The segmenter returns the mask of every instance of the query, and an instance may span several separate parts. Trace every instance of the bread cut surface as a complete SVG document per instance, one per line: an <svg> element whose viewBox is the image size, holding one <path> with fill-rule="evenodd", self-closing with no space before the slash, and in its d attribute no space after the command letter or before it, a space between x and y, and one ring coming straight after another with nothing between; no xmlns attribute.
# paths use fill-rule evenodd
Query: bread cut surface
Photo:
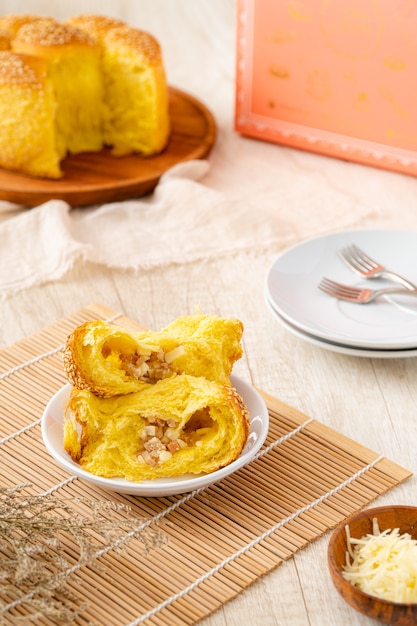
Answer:
<svg viewBox="0 0 417 626"><path fill-rule="evenodd" d="M150 341L142 341L134 334L118 326L99 321L85 322L75 329L68 337L63 352L64 368L68 379L75 388L82 389L87 389L99 397L109 397L138 391L156 382L175 373L167 361L167 355L178 346L176 340L168 340L161 345Z"/></svg>
<svg viewBox="0 0 417 626"><path fill-rule="evenodd" d="M100 48L96 40L83 31L69 25L55 23L48 20L37 20L21 27L12 41L12 50L45 60L48 76L52 83L56 102L55 123L56 139L56 149L60 160L68 153L76 154L81 152L101 150L103 146L101 122L103 103L103 83Z"/></svg>
<svg viewBox="0 0 417 626"><path fill-rule="evenodd" d="M161 151L165 146L170 127L168 108L168 94L166 77L159 43L147 32L127 27L118 27L107 30L102 37L104 86L105 90L105 106L103 131L105 143L111 146L116 154L126 154L134 152L150 155ZM142 80L136 80L139 75Z"/></svg>
<svg viewBox="0 0 417 626"><path fill-rule="evenodd" d="M180 317L161 331L136 333L99 320L84 323L78 327L68 336L63 353L64 366L69 382L78 389L87 389L101 397L108 397L137 391L162 379L177 374L185 373L230 385L229 378L234 364L242 355L241 341L243 330L243 326L240 320L223 318L211 315L191 315Z"/></svg>
<svg viewBox="0 0 417 626"><path fill-rule="evenodd" d="M134 152L150 155L159 152L165 147L170 130L167 83L161 48L158 41L148 32L128 26L119 19L89 14L82 14L72 18L67 22L94 36L101 46L104 87L103 132L104 143L112 147L115 154L128 154Z"/></svg>
<svg viewBox="0 0 417 626"><path fill-rule="evenodd" d="M224 384L230 384L230 376L234 363L242 357L243 351L241 342L244 328L242 322L235 318L226 318L214 315L197 314L179 317L159 332L138 333L138 339L142 341L152 340L159 342L165 341L169 338L174 338L184 349L172 363L174 370L178 373L187 373L196 376L203 376L210 380L214 380Z"/></svg>
<svg viewBox="0 0 417 626"><path fill-rule="evenodd" d="M93 474L109 478L119 477L138 482L148 479L189 474L209 473L228 465L240 455L247 440L249 429L248 413L240 396L233 387L222 385L204 378L185 375L177 375L163 380L139 392L111 398L99 398L87 390L74 390L66 411L64 425L64 446L69 455L87 471Z"/></svg>

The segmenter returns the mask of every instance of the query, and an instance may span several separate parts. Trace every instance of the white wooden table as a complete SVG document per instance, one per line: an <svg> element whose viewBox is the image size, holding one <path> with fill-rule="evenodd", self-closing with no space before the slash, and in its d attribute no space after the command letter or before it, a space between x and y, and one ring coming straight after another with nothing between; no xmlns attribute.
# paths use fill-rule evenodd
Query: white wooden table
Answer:
<svg viewBox="0 0 417 626"><path fill-rule="evenodd" d="M230 258L168 267L136 274L104 270L93 265L77 266L61 280L19 293L1 302L0 345L5 346L36 331L92 301L100 302L156 330L179 316L193 312L196 304L205 312L239 317L245 324L244 359L237 364L236 373L290 405L415 472L417 468L415 445L417 438L417 359L380 359L358 358L332 353L302 341L277 324L264 307L263 286L265 273L276 252L245 254ZM99 12L121 17L154 33L162 43L170 83L196 95L212 110L219 126L218 142L210 158L213 168L204 183L236 199L255 203L264 190L256 183L269 175L269 184L276 187L277 205L283 210L293 202L310 203L312 215L319 215L322 206L338 198L355 207L360 218L357 225L417 229L417 179L237 137L233 130L234 70L235 49L234 6L232 0L75 0L26 0L24 6L17 0L1 0L0 13L41 11L62 18L80 12ZM326 557L328 538L326 534L202 622L205 626L278 625L304 626L369 625L375 623L350 609L334 590L327 570ZM415 477L376 500L378 505L389 503L417 504ZM292 176L292 185L279 185L280 167ZM326 225L327 231L339 229L337 205L333 222Z"/></svg>

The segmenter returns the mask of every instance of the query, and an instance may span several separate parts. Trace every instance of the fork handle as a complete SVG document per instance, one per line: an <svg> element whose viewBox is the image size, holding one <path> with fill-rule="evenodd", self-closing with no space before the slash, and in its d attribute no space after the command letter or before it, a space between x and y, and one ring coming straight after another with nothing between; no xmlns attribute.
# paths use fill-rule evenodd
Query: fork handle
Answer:
<svg viewBox="0 0 417 626"><path fill-rule="evenodd" d="M392 286L392 287L381 288L374 291L375 297L383 295L396 294L408 296L417 296L417 288L411 289L406 289L399 287Z"/></svg>
<svg viewBox="0 0 417 626"><path fill-rule="evenodd" d="M411 290L415 290L417 289L417 285L413 284L412 282L393 272L385 270L381 275L392 280L393 281L403 285L404 286L408 289Z"/></svg>

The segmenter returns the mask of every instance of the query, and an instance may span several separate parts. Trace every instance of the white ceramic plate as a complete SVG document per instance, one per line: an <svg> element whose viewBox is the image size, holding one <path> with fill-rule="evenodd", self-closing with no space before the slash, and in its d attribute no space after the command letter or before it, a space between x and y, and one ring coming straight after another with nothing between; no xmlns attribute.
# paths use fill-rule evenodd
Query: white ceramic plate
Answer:
<svg viewBox="0 0 417 626"><path fill-rule="evenodd" d="M393 284L388 281L363 279L348 268L338 256L338 251L345 246L354 243L379 262L417 283L417 231L377 230L358 230L335 233L309 240L286 251L274 260L266 275L266 294L275 311L284 319L299 330L325 340L357 348L401 350L417 348L417 298L398 296L385 297L366 305L360 305L335 299L320 291L317 286L323 276L355 286L363 286L376 288Z"/></svg>
<svg viewBox="0 0 417 626"><path fill-rule="evenodd" d="M405 358L417 356L417 349L390 350L380 349L374 349L356 348L352 346L348 346L316 337L299 329L281 317L267 297L266 298L266 306L274 318L278 322L291 333L297 337L315 346L326 349L330 351L351 356L374 358Z"/></svg>
<svg viewBox="0 0 417 626"><path fill-rule="evenodd" d="M247 444L238 459L227 466L210 474L200 475L190 475L173 478L162 478L144 481L138 483L117 478L111 479L96 476L82 469L80 465L73 461L63 448L63 417L71 388L69 384L60 389L51 399L45 409L41 423L43 440L48 451L57 462L72 474L102 488L121 493L150 497L160 497L185 493L207 486L224 478L250 462L263 444L267 436L269 424L269 416L267 407L262 397L256 390L243 380L233 375L230 380L243 399L249 412L250 418L250 432Z"/></svg>

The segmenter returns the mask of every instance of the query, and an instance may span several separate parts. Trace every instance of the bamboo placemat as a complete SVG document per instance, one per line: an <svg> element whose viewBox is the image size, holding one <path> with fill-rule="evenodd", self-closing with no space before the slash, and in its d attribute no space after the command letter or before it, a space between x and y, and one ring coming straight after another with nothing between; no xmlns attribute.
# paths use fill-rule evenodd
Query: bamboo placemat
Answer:
<svg viewBox="0 0 417 626"><path fill-rule="evenodd" d="M34 494L53 493L57 497L106 499L128 503L138 518L146 518L148 525L160 523L168 542L144 555L142 543L137 539L130 539L123 554L110 550L100 556L101 574L91 566L82 566L70 576L67 587L88 601L87 609L76 619L77 624L97 623L112 626L151 624L167 626L193 624L210 614L261 576L267 573L355 511L412 475L409 471L264 393L270 414L270 431L263 449L251 463L226 479L208 488L180 496L157 498L141 498L106 492L67 474L49 455L43 445L40 428L40 419L46 402L66 382L62 367L61 349L66 337L73 328L87 320L104 319L132 329L142 328L127 318L99 304L92 304L61 320L41 332L0 351L0 458L3 487L30 482L29 492ZM54 620L42 619L39 623L54 624ZM72 561L69 543L67 558Z"/></svg>

